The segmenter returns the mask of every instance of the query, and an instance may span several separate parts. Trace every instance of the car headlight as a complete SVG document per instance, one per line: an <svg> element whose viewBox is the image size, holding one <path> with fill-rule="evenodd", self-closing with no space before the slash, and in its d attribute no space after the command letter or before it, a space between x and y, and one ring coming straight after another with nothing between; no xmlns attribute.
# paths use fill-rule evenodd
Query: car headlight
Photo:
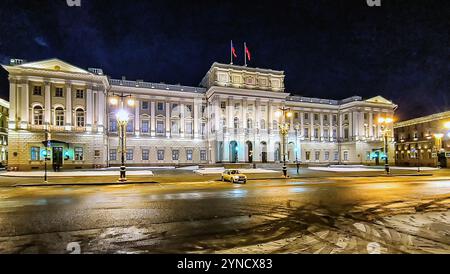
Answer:
<svg viewBox="0 0 450 274"><path fill-rule="evenodd" d="M234 176L234 179L237 179L235 180L239 179L239 176Z"/></svg>

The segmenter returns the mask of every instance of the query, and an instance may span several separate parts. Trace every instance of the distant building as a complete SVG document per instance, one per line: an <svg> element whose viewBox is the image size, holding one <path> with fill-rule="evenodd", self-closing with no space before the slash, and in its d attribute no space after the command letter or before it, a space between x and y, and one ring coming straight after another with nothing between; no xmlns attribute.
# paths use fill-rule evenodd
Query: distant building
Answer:
<svg viewBox="0 0 450 274"><path fill-rule="evenodd" d="M450 121L450 111L439 113L394 124L394 132L396 144L396 164L402 166L426 166L437 167L435 166L447 167L450 156L450 140L449 129L445 127Z"/></svg>
<svg viewBox="0 0 450 274"><path fill-rule="evenodd" d="M116 114L118 110L117 95L127 95L134 102L125 106L130 116L127 128L126 161L129 166L182 165L203 165L221 163L281 163L283 151L289 163L297 161L307 164L375 164L381 161L375 157L383 148L382 127L377 124L378 118L392 118L396 108L395 104L379 96L366 100L357 96L342 100L317 99L291 95L285 91L283 71L214 63L198 87L160 84L122 79L110 79L99 69L84 70L57 59L52 59L30 63L17 61L3 67L9 72L11 111L9 122L10 135L9 150L9 166L20 170L43 169L46 151L44 145L45 131L50 132L50 162L57 162L65 168L88 168L120 165L120 152ZM283 106L290 108L292 113L289 121L289 129L284 151L280 129L280 119L275 113ZM393 137L389 136L390 153L394 151ZM392 123L388 130L392 136Z"/></svg>
<svg viewBox="0 0 450 274"><path fill-rule="evenodd" d="M0 162L2 165L6 165L8 160L8 131L9 111L10 105L8 101L1 99L0 100Z"/></svg>

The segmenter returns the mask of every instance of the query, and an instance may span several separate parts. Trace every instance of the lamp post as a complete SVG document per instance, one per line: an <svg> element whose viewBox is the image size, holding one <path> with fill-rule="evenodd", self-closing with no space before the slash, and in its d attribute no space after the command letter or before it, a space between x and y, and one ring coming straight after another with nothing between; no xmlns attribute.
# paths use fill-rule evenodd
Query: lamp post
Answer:
<svg viewBox="0 0 450 274"><path fill-rule="evenodd" d="M47 166L47 161L49 160L48 153L49 155L48 150L50 139L50 133L47 128L45 131L45 147L44 170L44 183L48 183Z"/></svg>
<svg viewBox="0 0 450 274"><path fill-rule="evenodd" d="M120 100L120 104L119 109L116 114L116 119L118 124L119 130L119 145L121 156L121 162L119 182L127 182L126 173L126 136L127 126L129 119L129 114L124 107L124 101L127 97L127 104L129 107L133 107L135 103L131 96L131 95L118 94L113 94L110 99L111 105L115 106L119 105L119 98Z"/></svg>
<svg viewBox="0 0 450 274"><path fill-rule="evenodd" d="M284 177L287 178L286 154L286 138L289 132L290 125L291 124L286 122L286 118L288 118L292 117L292 113L289 108L285 107L281 107L276 113L277 117L281 117L281 122L279 126L281 135L282 135L283 156L283 169L282 167Z"/></svg>
<svg viewBox="0 0 450 274"><path fill-rule="evenodd" d="M380 117L378 120L379 125L381 126L384 142L385 165L385 170L387 174L390 174L389 160L388 153L388 135L390 130L391 132L390 126L393 122L393 119L391 118L386 118Z"/></svg>

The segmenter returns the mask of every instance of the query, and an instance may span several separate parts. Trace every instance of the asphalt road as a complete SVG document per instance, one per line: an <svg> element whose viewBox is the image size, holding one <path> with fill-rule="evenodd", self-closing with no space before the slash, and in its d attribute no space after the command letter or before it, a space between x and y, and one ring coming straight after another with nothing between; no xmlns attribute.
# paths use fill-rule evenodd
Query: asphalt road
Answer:
<svg viewBox="0 0 450 274"><path fill-rule="evenodd" d="M215 181L174 184L132 185L120 186L79 186L0 188L0 253L237 253L450 253L450 179L434 177L350 178L331 177L324 179L250 181L247 185L235 185Z"/></svg>

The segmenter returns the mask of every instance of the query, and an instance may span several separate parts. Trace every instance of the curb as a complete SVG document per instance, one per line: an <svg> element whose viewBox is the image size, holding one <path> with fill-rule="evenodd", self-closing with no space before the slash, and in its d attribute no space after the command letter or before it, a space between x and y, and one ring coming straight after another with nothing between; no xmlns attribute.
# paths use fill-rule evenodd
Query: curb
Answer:
<svg viewBox="0 0 450 274"><path fill-rule="evenodd" d="M37 184L18 184L10 186L11 187L43 187L62 186L109 186L132 185L136 185L153 184L151 185L161 184L158 182L128 182L122 183L116 182L113 182L109 183L51 183L43 184L45 183Z"/></svg>

